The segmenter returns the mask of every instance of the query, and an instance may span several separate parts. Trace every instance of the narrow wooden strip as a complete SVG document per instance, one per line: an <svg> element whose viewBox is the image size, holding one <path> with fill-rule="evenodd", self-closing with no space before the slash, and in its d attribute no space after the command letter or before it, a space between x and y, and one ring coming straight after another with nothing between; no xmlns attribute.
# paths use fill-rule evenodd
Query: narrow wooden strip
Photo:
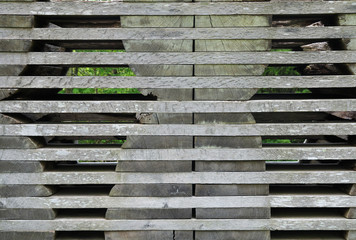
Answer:
<svg viewBox="0 0 356 240"><path fill-rule="evenodd" d="M123 52L41 52L19 53L0 53L0 64L15 65L74 65L78 66L122 65L135 64L137 65L150 63L151 65L160 64L172 65L179 64L187 65L192 64L284 64L325 63L356 63L356 51L343 51L328 51L280 52L207 52L165 53L149 52L145 53Z"/></svg>
<svg viewBox="0 0 356 240"><path fill-rule="evenodd" d="M356 123L288 123L248 124L159 124L154 124L150 125L140 124L106 124L102 123L98 124L79 124L4 124L0 125L0 136L262 136L279 136L285 135L289 136L318 135L356 135Z"/></svg>
<svg viewBox="0 0 356 240"><path fill-rule="evenodd" d="M199 184L349 184L356 183L356 175L354 171L282 171L260 172L212 172L152 173L130 173L108 172L55 172L33 173L22 173L0 174L0 184L11 185L47 184L47 185L70 184L156 184L160 183Z"/></svg>
<svg viewBox="0 0 356 240"><path fill-rule="evenodd" d="M307 208L314 208L318 207L329 208L337 208L356 207L356 197L352 196L338 194L336 195L295 195L261 196L235 196L213 197L171 197L167 198L151 197L119 197L97 196L68 196L36 197L4 198L0 198L0 204L2 208L19 209L64 208L68 209L85 208L127 208L160 209L198 208L237 208L260 207L289 208L294 208L298 207Z"/></svg>
<svg viewBox="0 0 356 240"><path fill-rule="evenodd" d="M0 149L0 160L11 161L77 161L81 160L86 161L143 161L174 161L178 160L183 161L190 161L193 159L201 161L229 161L252 160L297 160L301 159L310 160L331 160L335 159L344 160L354 159L356 155L356 147L274 147L270 148L252 149L250 148L242 149L130 149L108 148L53 148L31 149Z"/></svg>
<svg viewBox="0 0 356 240"><path fill-rule="evenodd" d="M240 101L79 101L0 101L0 113L90 113L130 113L145 112L168 113L223 113L232 112L236 113L243 112L319 112L342 111L356 111L356 99L332 99L300 100L262 100Z"/></svg>
<svg viewBox="0 0 356 240"><path fill-rule="evenodd" d="M309 14L326 14L349 13L355 13L355 3L351 1L331 1L299 2L288 1L286 2L257 2L253 3L249 2L219 3L139 3L141 4L116 2L111 3L79 2L21 3L1 3L0 14L21 15L58 16L116 16L120 15L124 16L137 15L173 15L177 16L198 15L233 15L237 14L256 15L286 15Z"/></svg>
<svg viewBox="0 0 356 240"><path fill-rule="evenodd" d="M269 27L247 27L225 28L135 28L84 28L36 28L31 30L25 29L5 29L1 30L0 39L9 40L73 40L85 40L83 41L95 40L170 40L224 39L273 39L277 40L284 39L321 39L326 38L331 39L352 38L356 37L356 26L335 26L331 27L316 28L304 27L287 27L283 28Z"/></svg>
<svg viewBox="0 0 356 240"><path fill-rule="evenodd" d="M322 88L333 88L356 87L356 75L337 75L335 76L241 76L199 77L134 77L112 76L47 76L0 76L0 88L4 88L8 89L13 88L115 88L119 86L123 88L181 88L185 89L194 88Z"/></svg>
<svg viewBox="0 0 356 240"><path fill-rule="evenodd" d="M33 232L40 231L111 231L138 230L195 230L199 231L216 230L216 231L223 230L356 230L356 220L352 219L338 218L315 218L289 218L267 219L212 219L201 220L196 219L180 220L115 220L93 219L84 219L82 218L72 219L40 220L28 221L19 220L11 221L0 221L0 228L3 231Z"/></svg>

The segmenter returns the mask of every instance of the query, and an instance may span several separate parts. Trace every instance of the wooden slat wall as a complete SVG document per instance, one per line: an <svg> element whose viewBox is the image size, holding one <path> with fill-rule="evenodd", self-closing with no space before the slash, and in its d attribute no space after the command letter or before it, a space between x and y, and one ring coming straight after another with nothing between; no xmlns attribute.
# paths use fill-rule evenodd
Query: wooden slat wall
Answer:
<svg viewBox="0 0 356 240"><path fill-rule="evenodd" d="M0 1L0 239L13 240L37 239L54 240L149 240L213 240L218 239L271 240L314 240L319 239L356 240L356 175L355 171L356 145L356 5L356 1L276 1L219 1L129 0L121 2ZM65 76L68 67L130 67L137 76ZM62 88L137 88L142 94L57 94ZM268 67L295 67L301 74L289 76L263 76ZM121 49L127 52L71 52L75 49ZM329 47L308 51L310 44L321 43ZM124 140L123 144L104 144L113 140ZM296 93L294 89L310 89L305 93ZM275 50L289 48L287 52Z"/></svg>

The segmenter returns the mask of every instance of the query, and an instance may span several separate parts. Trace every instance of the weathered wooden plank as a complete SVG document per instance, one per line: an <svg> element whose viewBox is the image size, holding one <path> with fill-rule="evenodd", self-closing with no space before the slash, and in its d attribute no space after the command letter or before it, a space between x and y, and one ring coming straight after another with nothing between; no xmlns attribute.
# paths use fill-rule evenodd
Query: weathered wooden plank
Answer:
<svg viewBox="0 0 356 240"><path fill-rule="evenodd" d="M47 186L41 185L0 185L0 197L37 197L50 196L55 192L55 188Z"/></svg>
<svg viewBox="0 0 356 240"><path fill-rule="evenodd" d="M107 124L103 123L99 124L6 124L0 125L0 136L125 136L129 135L138 136L262 136L274 136L285 135L289 136L298 135L356 135L356 123L344 123L280 123L276 124L272 123L266 124L187 124L157 124L153 125L137 124ZM241 146L242 148L247 146Z"/></svg>
<svg viewBox="0 0 356 240"><path fill-rule="evenodd" d="M35 240L39 239L44 240L53 240L57 237L55 237L55 233L54 231L38 232L17 232L4 231L0 232L0 237L1 239L12 240L20 240L24 239L29 240Z"/></svg>
<svg viewBox="0 0 356 240"><path fill-rule="evenodd" d="M119 185L115 185L110 192L110 197L183 197L192 196L192 186L188 184L144 184L146 185L138 184L123 184ZM137 171L132 171L137 173L139 171L135 170Z"/></svg>
<svg viewBox="0 0 356 240"><path fill-rule="evenodd" d="M234 15L238 14L253 15L286 15L309 14L326 14L349 13L354 13L356 8L354 2L341 1L309 2L289 2L269 2L250 3L246 2L224 3L142 3L138 4L132 3L119 3L121 2L106 3L84 2L86 3L74 2L31 3L1 3L0 14L21 15L58 16L115 16L119 15L123 16L138 15L173 15L178 16L201 15Z"/></svg>
<svg viewBox="0 0 356 240"><path fill-rule="evenodd" d="M159 184L157 183L166 184L174 183L185 184L351 184L356 183L356 174L352 171L333 171L282 171L260 172L218 172L162 173L129 173L107 172L60 172L30 173L24 173L0 174L1 180L0 184L11 184L15 185L20 184L26 185L33 184L46 184L50 185L65 184Z"/></svg>
<svg viewBox="0 0 356 240"><path fill-rule="evenodd" d="M114 220L92 219L68 219L46 220L31 221L30 225L28 221L18 220L0 221L0 228L4 231L32 232L39 231L73 231L77 230L86 231L114 231L137 230L195 230L199 231L216 230L268 230L356 230L356 220L340 218L319 218L315 217L311 218L294 218L258 219L236 219L192 220Z"/></svg>
<svg viewBox="0 0 356 240"><path fill-rule="evenodd" d="M213 64L284 64L326 63L356 63L356 51L341 51L321 51L315 52L311 51L295 52L220 52L188 52L182 53L160 52L135 53L131 52L64 52L41 52L19 53L0 53L0 64L15 65L82 65L86 66L115 65L120 65L135 64L137 65L150 63L151 65L160 64L168 65L183 64L185 65L198 64L204 65Z"/></svg>
<svg viewBox="0 0 356 240"><path fill-rule="evenodd" d="M121 231L115 232L111 231L105 232L105 240L128 240L126 239L134 240L138 240L167 239L182 240L193 239L193 232L191 231L178 231L173 230L169 231Z"/></svg>
<svg viewBox="0 0 356 240"><path fill-rule="evenodd" d="M0 27L3 28L30 28L34 27L34 16L18 16L6 15L6 14L0 16ZM2 29L1 32L2 34L4 30L4 33L8 30ZM3 4L2 2L1 5Z"/></svg>
<svg viewBox="0 0 356 240"><path fill-rule="evenodd" d="M244 40L259 39L289 40L298 39L326 39L355 38L356 26L331 26L319 28L301 27L285 27L281 28L273 27L229 27L224 28L218 27L213 29L209 28L189 28L185 27L179 28L164 27L158 28L142 28L138 27L126 28L98 28L94 29L86 28L52 28L48 29L44 28L26 29L2 29L0 39L5 40L43 40L76 41L80 40L84 41L105 40L160 40L194 40L215 39L219 40L224 39L246 39Z"/></svg>
<svg viewBox="0 0 356 240"><path fill-rule="evenodd" d="M270 232L268 231L248 231L244 230L246 231L195 231L195 240L219 239L236 239L253 240L257 239L262 240L270 239Z"/></svg>
<svg viewBox="0 0 356 240"><path fill-rule="evenodd" d="M263 207L286 208L335 208L356 207L356 197L339 194L325 195L295 195L261 196L237 196L179 197L118 197L96 196L62 196L42 197L0 198L0 203L3 208L21 209L25 208L29 209L54 208L58 209L61 208L69 209L84 208L115 208L156 209L165 208L169 209L188 208L230 208Z"/></svg>
<svg viewBox="0 0 356 240"><path fill-rule="evenodd" d="M47 76L0 76L0 88L54 88L115 88L119 86L123 88L156 88L160 89L179 88L187 89L192 88L322 88L333 88L356 87L356 76L352 75L340 75L330 76L324 76L236 76L182 77L134 77L112 76Z"/></svg>
<svg viewBox="0 0 356 240"><path fill-rule="evenodd" d="M173 113L214 113L218 112L222 113L227 112L311 112L356 111L356 99L334 99L308 100L301 99L297 100L263 100L241 101L79 101L0 101L0 113L21 113L25 111L27 113L120 113L154 112Z"/></svg>
<svg viewBox="0 0 356 240"><path fill-rule="evenodd" d="M267 160L296 160L300 159L311 160L331 160L335 159L344 160L354 159L356 154L356 148L352 147L284 147L280 148L276 147L270 148L265 148L259 149L170 149L128 149L106 148L49 148L21 150L22 149L4 149L0 150L0 161L53 161L102 161L104 160L111 161L173 161L177 160L184 161L190 161L193 159L203 161L224 161Z"/></svg>

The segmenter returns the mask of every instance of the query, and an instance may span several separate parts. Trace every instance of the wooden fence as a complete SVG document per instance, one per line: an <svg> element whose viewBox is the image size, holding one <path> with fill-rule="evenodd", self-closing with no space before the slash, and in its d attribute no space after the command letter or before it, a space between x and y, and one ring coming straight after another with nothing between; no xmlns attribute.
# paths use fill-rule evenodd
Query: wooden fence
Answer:
<svg viewBox="0 0 356 240"><path fill-rule="evenodd" d="M129 0L122 2L74 2L18 0L0 0L0 240L121 240L219 240L309 239L356 240L356 144L356 1L315 1L277 0L219 1ZM130 67L137 76L71 76L66 73L71 67L88 67L99 68L108 67ZM61 90L75 88L137 88L141 94L61 94Z"/></svg>

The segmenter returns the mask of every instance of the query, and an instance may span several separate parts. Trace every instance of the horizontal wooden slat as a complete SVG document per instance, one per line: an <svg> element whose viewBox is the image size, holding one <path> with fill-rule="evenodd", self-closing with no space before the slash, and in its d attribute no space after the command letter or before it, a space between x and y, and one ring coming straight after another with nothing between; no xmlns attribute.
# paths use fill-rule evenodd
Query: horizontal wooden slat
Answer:
<svg viewBox="0 0 356 240"><path fill-rule="evenodd" d="M192 208L237 208L262 207L285 208L294 208L298 207L309 208L337 208L356 207L356 197L352 196L337 194L339 195L292 195L270 196L236 196L214 197L172 197L168 198L150 197L119 197L97 196L55 196L42 198L38 197L1 198L0 199L1 208L19 209L64 208L68 209L77 208L133 208L156 209L169 209Z"/></svg>
<svg viewBox="0 0 356 240"><path fill-rule="evenodd" d="M325 38L329 39L352 38L356 37L356 26L334 26L332 27L313 28L307 27L287 27L283 28L269 27L261 27L213 28L148 28L88 28L52 28L48 29L44 28L30 29L5 29L1 30L0 39L11 40L83 40L87 41L92 40L146 40L165 39L169 40L180 39L265 39L321 39Z"/></svg>
<svg viewBox="0 0 356 240"><path fill-rule="evenodd" d="M284 64L324 63L356 63L356 51L343 51L324 51L268 52L198 52L176 53L165 53L149 52L145 53L121 52L41 52L19 53L0 53L0 64L15 65L69 65L84 66L117 65L140 64L167 64L165 65L180 64L186 65L193 64Z"/></svg>
<svg viewBox="0 0 356 240"><path fill-rule="evenodd" d="M284 160L288 159L293 160L303 159L310 160L315 160L319 159L324 160L341 159L343 160L354 159L356 155L356 148L354 147L272 147L256 149L247 148L235 149L128 149L110 148L53 148L31 149L0 149L0 160L23 161L29 161L33 160L40 161L77 161L81 160L86 161L138 161L142 160L149 161L173 161L177 160L186 161L196 160L203 161L228 161L251 160Z"/></svg>
<svg viewBox="0 0 356 240"><path fill-rule="evenodd" d="M74 231L78 230L87 231L109 231L132 230L195 230L199 231L216 230L356 230L356 219L334 218L320 218L316 217L310 218L286 218L264 219L212 219L166 220L115 220L93 219L85 219L81 218L73 219L39 220L28 221L20 220L14 220L0 221L0 228L4 231L35 232L42 231Z"/></svg>
<svg viewBox="0 0 356 240"><path fill-rule="evenodd" d="M260 172L196 172L174 173L134 173L106 172L55 172L33 173L22 173L0 174L0 184L29 185L44 184L48 185L69 184L157 184L161 183L200 184L351 184L356 183L356 175L354 171L333 171L282 171Z"/></svg>
<svg viewBox="0 0 356 240"><path fill-rule="evenodd" d="M289 136L318 135L356 135L356 123L342 123L288 123L248 124L157 124L153 125L139 124L116 124L118 123L108 124L103 123L97 124L83 124L79 123L71 124L7 124L0 125L0 136L123 136L134 135L163 136L262 136L279 136L285 135Z"/></svg>
<svg viewBox="0 0 356 240"><path fill-rule="evenodd" d="M276 2L268 3L264 2L254 3L179 3L121 3L117 2L111 3L101 3L87 2L83 3L77 2L33 3L0 3L0 14L23 15L58 16L62 15L67 16L93 16L144 15L233 15L237 14L268 15L286 15L309 14L326 14L349 13L354 13L356 8L354 1L338 1L298 2L287 1L289 2Z"/></svg>
<svg viewBox="0 0 356 240"><path fill-rule="evenodd" d="M172 113L223 113L232 112L236 113L243 112L319 112L342 111L356 111L356 99L335 99L307 100L300 99L298 100L263 100L241 101L79 101L0 101L0 113L126 113L149 112Z"/></svg>
<svg viewBox="0 0 356 240"><path fill-rule="evenodd" d="M322 88L331 88L356 87L356 75L347 75L329 76L324 76L238 76L204 77L134 77L112 76L34 76L0 76L0 88L89 88L115 88L119 86L123 88L209 88Z"/></svg>

